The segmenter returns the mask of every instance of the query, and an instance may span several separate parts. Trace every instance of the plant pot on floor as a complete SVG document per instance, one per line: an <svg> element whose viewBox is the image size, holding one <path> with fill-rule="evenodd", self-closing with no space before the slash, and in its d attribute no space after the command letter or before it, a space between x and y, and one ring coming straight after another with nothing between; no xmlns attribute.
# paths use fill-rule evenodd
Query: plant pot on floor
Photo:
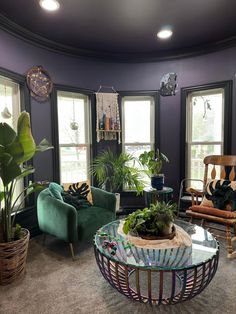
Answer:
<svg viewBox="0 0 236 314"><path fill-rule="evenodd" d="M162 190L164 185L164 175L162 174L158 175L155 175L151 176L151 186L156 189L158 190Z"/></svg>
<svg viewBox="0 0 236 314"><path fill-rule="evenodd" d="M22 276L25 272L25 268L27 256L30 234L27 229L22 229L22 237L18 240L13 241L9 242L0 243L0 285L6 285L11 283Z"/></svg>

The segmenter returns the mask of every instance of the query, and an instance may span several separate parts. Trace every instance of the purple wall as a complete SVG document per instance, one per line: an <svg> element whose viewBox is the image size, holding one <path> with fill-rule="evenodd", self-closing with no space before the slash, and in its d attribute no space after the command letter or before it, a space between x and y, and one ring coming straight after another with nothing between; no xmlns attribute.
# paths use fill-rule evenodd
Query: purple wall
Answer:
<svg viewBox="0 0 236 314"><path fill-rule="evenodd" d="M117 63L94 61L59 54L40 48L36 47L0 30L0 67L16 72L23 75L29 68L35 65L42 65L50 74L54 83L68 85L97 90L100 85L112 85L118 90L154 90L159 89L160 80L163 74L170 72L176 72L178 76L179 91L183 87L192 86L226 80L235 80L236 64L236 47L214 53L204 55L197 57L172 61L145 63ZM179 182L179 160L180 152L179 148L180 136L180 91L174 97L161 98L160 108L161 134L161 143L162 151L165 152L171 161L165 169L167 184L177 189ZM51 107L49 102L45 103L38 103L32 99L32 125L34 135L37 141L44 137L51 140ZM37 168L37 179L52 179L52 153L49 152L37 157L35 164ZM232 144L232 154L236 154L236 107L235 103L236 95L236 91L235 84L233 84L233 115Z"/></svg>

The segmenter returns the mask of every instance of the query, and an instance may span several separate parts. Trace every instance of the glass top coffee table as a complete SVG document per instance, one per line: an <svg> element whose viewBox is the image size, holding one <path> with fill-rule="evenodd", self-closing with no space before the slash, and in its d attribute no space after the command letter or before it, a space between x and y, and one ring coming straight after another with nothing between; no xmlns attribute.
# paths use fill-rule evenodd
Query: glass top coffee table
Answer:
<svg viewBox="0 0 236 314"><path fill-rule="evenodd" d="M94 238L94 247L96 260L100 270L105 279L117 290L131 299L146 303L157 305L162 304L173 304L189 300L201 292L210 282L214 276L218 266L219 252L219 245L215 238L206 230L199 226L178 220L174 223L180 227L191 237L192 245L165 249L151 248L144 248L133 245L122 235L117 231L121 220L117 220L106 225L99 229Z"/></svg>

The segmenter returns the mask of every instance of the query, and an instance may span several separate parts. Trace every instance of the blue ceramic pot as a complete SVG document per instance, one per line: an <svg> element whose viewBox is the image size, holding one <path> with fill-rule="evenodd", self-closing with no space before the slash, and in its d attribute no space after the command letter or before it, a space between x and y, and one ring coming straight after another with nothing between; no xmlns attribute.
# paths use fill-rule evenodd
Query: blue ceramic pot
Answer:
<svg viewBox="0 0 236 314"><path fill-rule="evenodd" d="M164 185L164 175L154 175L156 176L152 176L151 179L151 186L156 189L158 190L162 190Z"/></svg>

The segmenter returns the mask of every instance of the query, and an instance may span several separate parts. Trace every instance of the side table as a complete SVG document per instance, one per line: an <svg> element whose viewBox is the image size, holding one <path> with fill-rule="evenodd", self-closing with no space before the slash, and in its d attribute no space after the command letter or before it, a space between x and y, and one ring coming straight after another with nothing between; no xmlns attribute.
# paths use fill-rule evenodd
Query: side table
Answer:
<svg viewBox="0 0 236 314"><path fill-rule="evenodd" d="M144 190L145 206L149 208L150 204L154 204L161 201L167 202L172 200L173 198L173 189L169 187L163 187L163 189L162 190L158 190L151 187L145 187Z"/></svg>

